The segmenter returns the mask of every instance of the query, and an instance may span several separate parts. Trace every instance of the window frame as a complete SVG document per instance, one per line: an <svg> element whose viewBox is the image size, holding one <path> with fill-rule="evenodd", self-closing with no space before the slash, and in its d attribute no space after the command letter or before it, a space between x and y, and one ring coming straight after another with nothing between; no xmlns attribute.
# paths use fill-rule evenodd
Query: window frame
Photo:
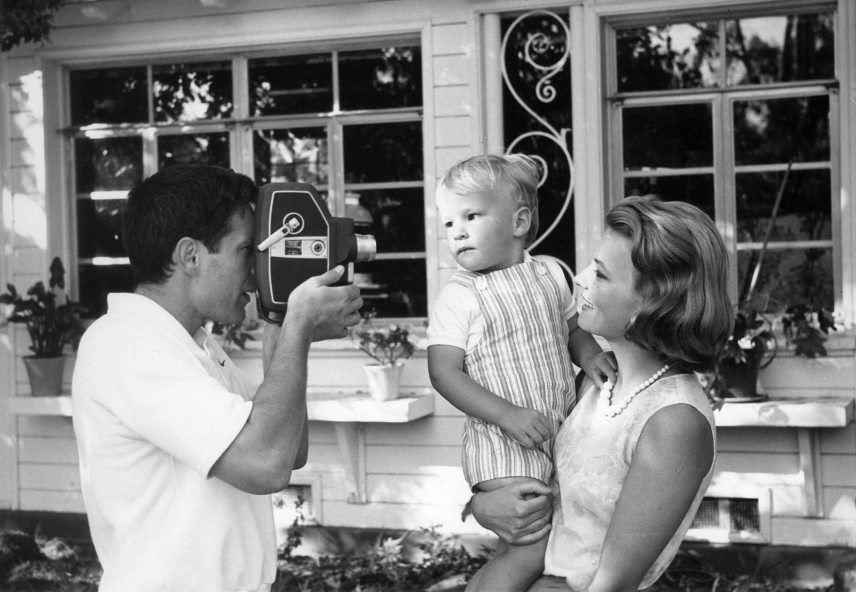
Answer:
<svg viewBox="0 0 856 592"><path fill-rule="evenodd" d="M666 13L659 12L637 13L604 19L602 32L604 80L603 84L606 131L606 208L624 198L624 183L626 178L712 173L713 177L715 224L722 234L729 252L729 293L735 303L738 295L738 251L751 250L755 243L737 243L736 174L756 169L768 171L784 171L787 165L737 165L735 161L733 107L735 101L751 99L778 99L817 96L829 96L829 130L830 152L828 166L830 177L830 220L832 239L812 242L818 246L832 249L834 311L843 312L847 309L844 293L844 270L841 190L842 180L840 165L842 146L839 123L841 118L839 84L844 61L840 55L840 18L838 6L832 2L804 2L785 6L724 7ZM835 78L768 84L729 86L725 84L726 67L719 68L719 87L627 92L618 92L616 41L618 29L707 20L719 21L719 47L724 47L726 20L785 15L818 13L827 12L832 14L832 28L835 34ZM708 102L711 106L713 166L669 170L624 172L622 113L623 107L660 106ZM825 170L817 161L806 163L794 163L792 170Z"/></svg>
<svg viewBox="0 0 856 592"><path fill-rule="evenodd" d="M277 44L259 48L231 47L210 53L178 51L151 56L145 54L93 60L55 61L51 65L57 75L60 108L57 127L65 170L58 181L64 198L62 232L65 258L69 263L70 295L79 300L79 265L96 259L79 257L77 202L82 196L77 192L74 147L75 138L141 137L143 144L142 178L146 178L158 170L159 157L156 140L162 135L190 135L225 131L229 138L229 167L255 179L253 132L262 129L284 129L298 127L325 127L328 134L328 184L318 188L328 193L331 215L345 215L345 193L362 189L421 189L422 201L418 206L427 211L429 201L429 139L425 119L431 88L425 32L416 30L408 33L377 34L367 38L324 42L317 45L295 44ZM418 106L344 111L339 110L337 53L341 51L353 51L402 45L418 47L420 51L422 101ZM329 53L333 56L334 109L328 113L250 116L249 59L306 54ZM350 124L372 123L419 122L422 134L422 177L411 181L364 183L345 183L343 129ZM230 118L167 123L154 121L152 82L154 65L206 63L213 61L230 61L232 70L232 113ZM130 67L147 68L148 98L148 121L144 123L105 125L71 125L70 72L77 70ZM377 253L376 260L420 260L425 262L425 299L431 302L433 271L429 265L437 253L432 244L434 235L430 217L425 216L424 229L425 244L423 250ZM418 324L427 317L403 317L401 322ZM397 321L390 316L383 320Z"/></svg>

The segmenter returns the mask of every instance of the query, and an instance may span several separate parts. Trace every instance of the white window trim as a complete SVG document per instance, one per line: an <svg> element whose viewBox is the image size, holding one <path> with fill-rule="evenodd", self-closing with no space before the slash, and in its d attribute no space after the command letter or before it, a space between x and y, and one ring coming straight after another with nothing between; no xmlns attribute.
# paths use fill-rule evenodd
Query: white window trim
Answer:
<svg viewBox="0 0 856 592"><path fill-rule="evenodd" d="M44 158L37 176L40 192L48 197L48 254L61 256L68 270L77 270L79 259L77 254L75 200L72 189L73 165L70 139L63 131L70 123L67 76L69 69L78 68L187 60L200 61L232 56L234 76L233 83L239 90L232 119L247 119L247 91L245 63L247 58L239 53L258 55L326 51L376 46L378 42L401 42L418 43L421 51L422 71L423 196L425 228L426 297L429 307L439 288L437 230L433 206L435 155L433 126L434 98L432 22L426 14L425 18L391 24L374 22L339 26L333 25L325 29L326 42L318 40L316 31L304 27L254 35L252 45L238 37L225 39L208 37L194 42L194 49L189 51L187 39L82 48L42 48L34 56L36 68L42 71L44 104L59 107L45 110L43 119L45 134ZM235 134L231 149L233 162L252 168L251 134ZM77 273L70 273L68 291L72 298L78 298ZM417 326L425 323L428 317L407 317L399 321ZM153 173L157 164L144 161L144 177ZM407 114L402 114L402 120L416 120ZM349 340L341 349L353 349ZM421 252L409 257L422 259ZM359 114L348 114L352 118L359 118ZM384 319L394 323L399 319Z"/></svg>
<svg viewBox="0 0 856 592"><path fill-rule="evenodd" d="M830 222L832 229L835 310L841 314L848 330L852 328L856 306L851 267L856 266L852 239L845 242L844 236L853 236L855 220L841 215L846 203L847 188L840 165L854 143L844 141L842 123L847 115L840 112L839 92L824 81L813 81L759 88L751 87L715 90L701 89L683 94L640 93L610 100L606 97L617 95L613 76L603 84L605 109L608 113L607 133L612 146L620 146L621 130L619 105L712 102L714 123L713 134L714 161L713 165L715 206L719 215L716 221L732 256L736 258L737 248L735 230L731 222L736 220L735 202L728 197L733 195L733 176L737 168L727 163L733 162L732 148L725 141L729 119L716 111L730 105L734 99L743 99L763 93L771 98L828 94L830 98L830 182L832 189ZM793 0L773 3L732 0L715 6L693 6L697 0L688 0L686 9L680 11L658 12L663 7L657 2L645 2L645 6L633 6L631 10L601 11L602 46L605 60L602 70L614 63L615 29L621 27L646 24L667 18L673 22L696 19L717 19L800 12L835 11L836 63L836 78L841 88L846 88L854 67L853 58L842 53L843 38L851 37L842 23L856 21L853 8L845 11L847 0L829 1ZM606 156L609 173L607 202L612 204L623 196L623 167L620 151L612 150ZM729 267L729 285L732 295L737 293L737 263L733 259Z"/></svg>

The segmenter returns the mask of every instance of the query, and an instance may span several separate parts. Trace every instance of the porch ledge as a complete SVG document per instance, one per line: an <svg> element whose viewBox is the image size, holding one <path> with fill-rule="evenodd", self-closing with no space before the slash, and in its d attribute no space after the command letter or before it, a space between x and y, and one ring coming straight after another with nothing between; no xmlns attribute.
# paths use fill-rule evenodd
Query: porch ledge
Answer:
<svg viewBox="0 0 856 592"><path fill-rule="evenodd" d="M726 403L714 412L716 427L732 427L789 428L795 429L799 448L799 465L803 483L804 501L804 516L811 518L822 518L824 514L822 503L822 471L820 437L820 429L845 427L854 421L854 399L830 397L801 397L799 398L777 399L754 403Z"/></svg>
<svg viewBox="0 0 856 592"><path fill-rule="evenodd" d="M308 392L307 403L307 414L310 421L332 422L343 462L348 489L348 503L365 504L368 500L366 485L366 423L408 423L434 414L435 400L432 389L406 389L398 399L381 402L373 400L367 391L358 389L313 389ZM14 415L41 416L72 416L71 396L66 395L55 397L14 396L9 399L9 410Z"/></svg>
<svg viewBox="0 0 856 592"><path fill-rule="evenodd" d="M854 398L824 398L802 397L800 398L776 399L753 403L726 403L719 409L714 412L717 427L780 427L803 428L836 428L845 427L854 420Z"/></svg>
<svg viewBox="0 0 856 592"><path fill-rule="evenodd" d="M366 390L312 390L308 393L307 408L309 420L331 422L356 422L407 423L434 413L434 399L433 392L427 389L421 390L406 391L398 399L382 402L373 401ZM14 415L60 416L70 417L72 413L71 395L52 397L13 396L9 398L10 412Z"/></svg>

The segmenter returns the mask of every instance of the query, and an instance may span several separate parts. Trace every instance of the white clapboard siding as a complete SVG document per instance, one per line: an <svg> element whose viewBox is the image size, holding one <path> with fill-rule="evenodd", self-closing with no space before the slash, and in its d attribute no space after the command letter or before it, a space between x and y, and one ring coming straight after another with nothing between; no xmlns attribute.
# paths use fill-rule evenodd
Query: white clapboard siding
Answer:
<svg viewBox="0 0 856 592"><path fill-rule="evenodd" d="M421 41L423 49L426 212L429 298L456 269L430 198L437 179L455 162L484 150L480 14L492 11L517 11L536 7L508 0L434 0L244 0L215 6L169 0L93 0L70 3L55 16L51 42L43 48L23 47L0 57L0 184L3 216L10 220L0 266L5 279L22 288L44 278L50 255L62 253L75 239L60 234L68 219L71 197L47 192L51 185L64 183L50 155L56 154L56 95L45 96L42 85L52 59L68 59L79 65L104 59L132 60L189 50L203 56L209 49L274 47L300 50L315 47L319 39L356 40L401 34ZM348 482L335 429L330 422L311 421L309 460L295 477L316 485L324 525L369 528L418 528L439 524L453 532L485 533L472 519L461 523L460 511L469 494L460 469L460 440L464 416L437 394L434 415L405 424L366 424L365 432L366 505L347 504ZM856 425L820 430L820 472L823 509L830 519L804 519L805 496L800 473L800 448L795 430L784 428L721 428L715 483L739 496L770 490L773 541L782 544L855 544L853 500L856 495ZM83 512L74 436L69 417L6 415L6 396L26 396L29 388L21 359L27 352L27 339L21 327L2 333L0 371L7 380L0 385L0 435L12 441L0 452L0 505L25 510ZM852 337L834 338L845 343L833 357L812 361L781 354L760 376L764 391L775 397L856 396L856 364ZM369 360L346 342L314 344L309 365L309 390L366 388L362 366ZM588 2L577 8L585 24L575 29L595 40L600 31L599 10L623 11L622 6L653 4L640 2ZM425 351L418 350L403 374L403 389L430 390ZM593 163L597 171L577 169L581 187L600 187L602 160L598 154L579 161ZM236 361L257 383L262 378L258 354L237 354ZM674 0L675 7L691 4L706 8L706 0ZM609 145L596 130L588 132L596 147ZM600 227L601 220L582 220L577 223ZM585 60L597 60L598 50L590 49ZM670 1L655 0L661 11ZM597 95L598 89L587 89L586 96ZM734 0L734 4L752 4L751 0ZM66 389L73 368L66 369ZM586 62L592 73L599 64Z"/></svg>

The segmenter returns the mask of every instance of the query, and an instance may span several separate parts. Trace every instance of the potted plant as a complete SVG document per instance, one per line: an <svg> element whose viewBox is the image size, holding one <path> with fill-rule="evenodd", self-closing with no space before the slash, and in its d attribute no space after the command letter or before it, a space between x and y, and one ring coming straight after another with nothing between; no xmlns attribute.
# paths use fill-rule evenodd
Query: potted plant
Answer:
<svg viewBox="0 0 856 592"><path fill-rule="evenodd" d="M247 349L247 341L257 341L253 333L260 328L260 321L253 319L246 319L240 323L227 325L213 321L209 323L209 332L216 337L224 351L228 352L237 349L243 350Z"/></svg>
<svg viewBox="0 0 856 592"><path fill-rule="evenodd" d="M82 307L68 299L65 290L65 272L61 259L57 257L51 262L48 289L41 280L28 289L25 299L11 284L7 284L7 292L0 296L0 303L11 306L11 313L8 317L8 322L24 324L30 337L32 355L24 356L23 360L30 380L31 394L35 396L58 396L62 389L62 379L66 358L63 354L66 346L76 347L84 328L78 315Z"/></svg>
<svg viewBox="0 0 856 592"><path fill-rule="evenodd" d="M715 373L709 382L708 389L713 398L725 401L752 401L764 398L756 392L758 372L770 364L777 355L779 343L770 321L762 312L747 306L736 313L733 331L718 360ZM821 307L813 307L803 304L788 306L781 315L782 335L788 345L793 347L794 355L810 358L827 355L824 343L830 330L837 330L833 314Z"/></svg>
<svg viewBox="0 0 856 592"><path fill-rule="evenodd" d="M401 376L405 361L413 355L414 347L407 329L394 323L385 329L379 329L374 324L374 313L367 313L359 324L350 330L350 335L357 348L377 362L364 365L368 379L370 395L376 400L385 401L398 398Z"/></svg>
<svg viewBox="0 0 856 592"><path fill-rule="evenodd" d="M758 371L771 363L778 349L778 342L769 322L762 312L771 309L770 293L758 293L756 289L769 244L777 227L777 220L788 183L794 159L790 158L786 169L781 179L763 236L761 247L754 255L740 286L746 286L738 301L742 304L736 315L732 334L719 357L713 377L708 382L708 392L714 399L751 401L759 398L756 389ZM823 344L830 329L836 330L833 314L819 305L799 303L786 306L781 314L782 332L787 343L793 345L795 355L811 358L827 354Z"/></svg>

